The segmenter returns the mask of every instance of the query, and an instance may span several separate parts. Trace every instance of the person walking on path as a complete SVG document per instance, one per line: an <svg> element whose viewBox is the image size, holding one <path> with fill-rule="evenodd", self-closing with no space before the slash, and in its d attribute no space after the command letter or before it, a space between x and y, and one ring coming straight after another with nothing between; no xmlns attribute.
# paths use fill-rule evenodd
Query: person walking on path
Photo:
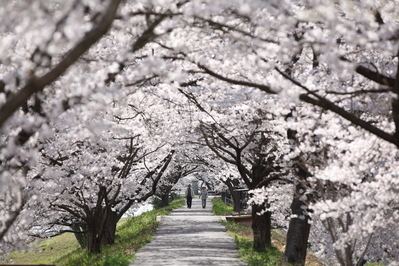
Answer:
<svg viewBox="0 0 399 266"><path fill-rule="evenodd" d="M192 202L192 198L194 197L194 193L193 189L192 189L190 184L189 184L185 192L185 195L187 203L187 207L190 208L191 208Z"/></svg>
<svg viewBox="0 0 399 266"><path fill-rule="evenodd" d="M206 206L206 201L208 197L208 191L207 191L205 186L203 186L200 194L200 197L202 201L202 207L205 208Z"/></svg>

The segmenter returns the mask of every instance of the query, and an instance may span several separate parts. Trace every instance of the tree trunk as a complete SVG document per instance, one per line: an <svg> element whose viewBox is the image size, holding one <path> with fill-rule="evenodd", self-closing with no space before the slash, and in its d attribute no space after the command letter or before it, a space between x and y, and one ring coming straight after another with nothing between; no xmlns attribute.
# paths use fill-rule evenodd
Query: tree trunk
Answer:
<svg viewBox="0 0 399 266"><path fill-rule="evenodd" d="M100 235L98 231L99 228L96 221L92 221L92 222L88 224L88 230L89 228L88 235L88 249L89 253L100 253L101 251L101 239Z"/></svg>
<svg viewBox="0 0 399 266"><path fill-rule="evenodd" d="M230 178L228 179L227 179L225 183L228 187L229 191L233 201L233 206L235 206L239 205L239 198L237 193L235 193L235 186L238 185L238 182L235 182L238 180L231 180Z"/></svg>
<svg viewBox="0 0 399 266"><path fill-rule="evenodd" d="M256 250L264 250L267 248L271 247L271 212L267 211L261 215L257 215L266 209L264 205L257 205L255 203L252 207L252 226L254 237L253 248Z"/></svg>
<svg viewBox="0 0 399 266"><path fill-rule="evenodd" d="M88 247L88 238L87 225L83 223L81 224L75 224L71 226L72 230L76 233L74 233L75 237L82 249L84 249Z"/></svg>
<svg viewBox="0 0 399 266"><path fill-rule="evenodd" d="M76 232L75 237L79 243L82 249L88 248L89 252L98 253L100 252L100 248L102 245L113 244L115 243L116 226L118 221L118 216L116 212L110 211L106 219L107 219L103 228L102 229L103 232L100 232L102 223L104 218L105 209L102 213L101 217L94 217L93 221L87 224L77 224L71 227Z"/></svg>
<svg viewBox="0 0 399 266"><path fill-rule="evenodd" d="M291 205L291 209L294 216L290 221L287 236L286 247L284 257L285 261L290 263L294 265L305 265L306 256L308 239L310 231L309 217L306 213L306 204L300 200L298 196L295 196Z"/></svg>
<svg viewBox="0 0 399 266"><path fill-rule="evenodd" d="M165 207L169 205L169 193L163 193L161 196L161 206L159 207Z"/></svg>
<svg viewBox="0 0 399 266"><path fill-rule="evenodd" d="M104 235L101 242L101 245L112 244L116 243L115 242L115 238L117 222L119 221L117 212L111 211L108 215L106 225L104 229L105 230Z"/></svg>

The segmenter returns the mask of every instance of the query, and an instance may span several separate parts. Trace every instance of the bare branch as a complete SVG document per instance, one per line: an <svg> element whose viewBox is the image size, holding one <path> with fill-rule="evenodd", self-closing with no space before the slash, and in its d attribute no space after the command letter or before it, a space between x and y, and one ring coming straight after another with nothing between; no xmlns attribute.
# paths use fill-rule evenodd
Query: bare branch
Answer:
<svg viewBox="0 0 399 266"><path fill-rule="evenodd" d="M375 90L359 90L351 92L341 92L331 91L327 90L326 93L330 94L341 95L352 95L354 96L364 94L384 93L394 92L393 91L392 89L377 89Z"/></svg>

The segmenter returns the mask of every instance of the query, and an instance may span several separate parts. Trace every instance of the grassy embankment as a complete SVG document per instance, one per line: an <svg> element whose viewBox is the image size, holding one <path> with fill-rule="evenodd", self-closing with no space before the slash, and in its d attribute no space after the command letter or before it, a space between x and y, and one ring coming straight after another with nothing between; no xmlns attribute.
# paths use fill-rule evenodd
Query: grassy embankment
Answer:
<svg viewBox="0 0 399 266"><path fill-rule="evenodd" d="M285 240L286 236L277 230L272 230L272 242L273 248L262 252L256 251L252 248L253 244L253 233L251 228L237 224L233 222L225 222L223 223L226 227L228 235L232 236L236 242L239 250L240 258L242 259L251 266L268 265L282 265L284 248L285 246ZM221 198L216 197L212 200L213 204L213 213L217 215L230 215L233 211L233 207L230 207L224 204ZM306 265L311 266L317 266L321 265L313 254L308 253Z"/></svg>
<svg viewBox="0 0 399 266"><path fill-rule="evenodd" d="M82 265L99 266L101 265L118 266L128 265L133 259L136 251L148 243L156 231L158 224L155 217L169 214L171 210L184 205L184 198L172 202L168 207L150 211L136 217L123 218L118 224L115 245L108 245L102 248L102 253L98 254L89 254L86 250L82 250L76 240L73 234L67 233L48 239L36 241L31 249L18 252L13 252L6 257L8 263L23 264L50 264L70 266Z"/></svg>

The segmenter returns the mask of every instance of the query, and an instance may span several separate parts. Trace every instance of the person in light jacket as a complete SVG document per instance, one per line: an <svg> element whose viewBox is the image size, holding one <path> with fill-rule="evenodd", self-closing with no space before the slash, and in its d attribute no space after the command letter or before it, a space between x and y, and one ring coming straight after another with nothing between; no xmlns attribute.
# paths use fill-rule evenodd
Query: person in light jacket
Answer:
<svg viewBox="0 0 399 266"><path fill-rule="evenodd" d="M185 195L187 203L187 207L190 208L191 208L192 202L192 198L194 197L194 193L193 189L192 189L190 184L189 184L185 192Z"/></svg>
<svg viewBox="0 0 399 266"><path fill-rule="evenodd" d="M205 186L203 186L200 194L200 197L202 201L202 207L205 208L206 206L206 201L208 197L208 191L207 191Z"/></svg>

